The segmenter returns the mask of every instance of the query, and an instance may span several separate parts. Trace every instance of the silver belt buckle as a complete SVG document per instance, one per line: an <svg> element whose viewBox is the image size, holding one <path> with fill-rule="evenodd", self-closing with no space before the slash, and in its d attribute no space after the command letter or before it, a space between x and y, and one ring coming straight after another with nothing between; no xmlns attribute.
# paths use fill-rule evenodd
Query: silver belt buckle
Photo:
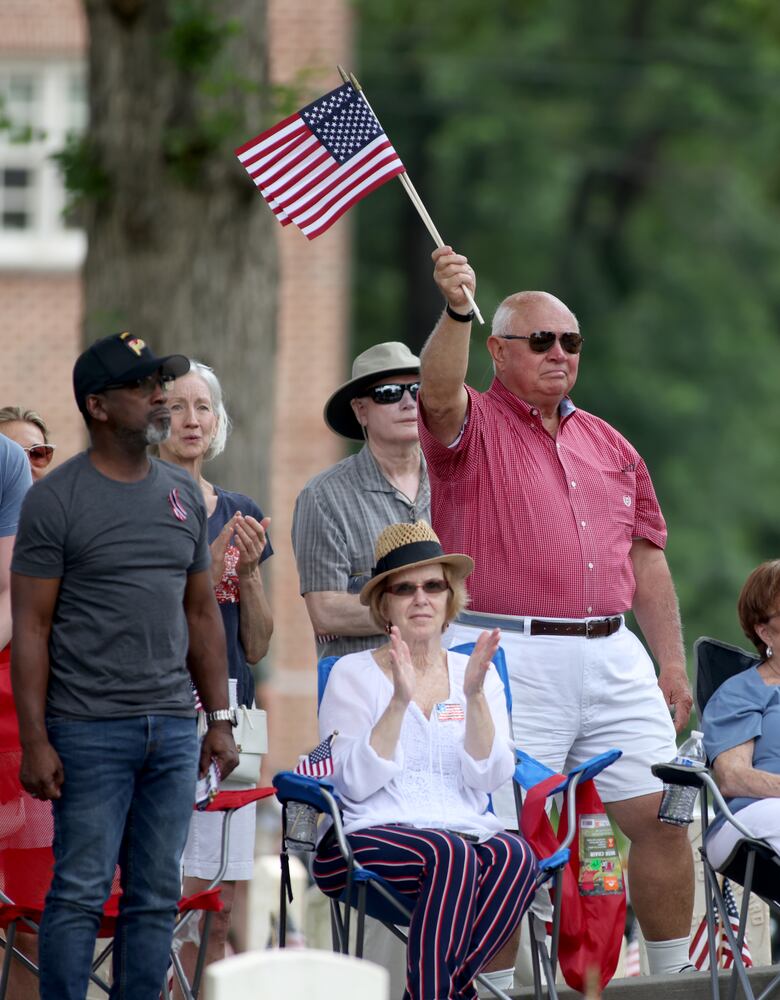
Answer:
<svg viewBox="0 0 780 1000"><path fill-rule="evenodd" d="M591 638L592 636L591 629L592 625L597 623L589 619L585 623L585 638Z"/></svg>

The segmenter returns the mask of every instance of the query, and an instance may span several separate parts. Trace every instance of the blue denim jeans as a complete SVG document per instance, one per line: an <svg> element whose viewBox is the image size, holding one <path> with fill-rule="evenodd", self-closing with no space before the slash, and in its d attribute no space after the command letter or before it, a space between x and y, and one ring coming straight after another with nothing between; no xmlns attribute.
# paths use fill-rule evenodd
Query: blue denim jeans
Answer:
<svg viewBox="0 0 780 1000"><path fill-rule="evenodd" d="M57 717L47 719L49 738L65 769L62 797L54 802L54 873L40 929L41 1000L84 1000L103 905L109 895L116 864L121 864L123 894L114 942L112 1000L158 1000L167 969L172 933L180 891L180 860L192 814L198 757L196 720L158 715L114 720L83 721Z"/></svg>

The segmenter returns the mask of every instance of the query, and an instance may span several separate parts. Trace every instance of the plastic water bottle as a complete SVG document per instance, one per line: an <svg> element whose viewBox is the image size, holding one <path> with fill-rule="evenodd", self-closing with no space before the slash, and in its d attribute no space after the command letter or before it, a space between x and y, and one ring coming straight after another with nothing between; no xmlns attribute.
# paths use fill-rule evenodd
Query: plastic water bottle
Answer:
<svg viewBox="0 0 780 1000"><path fill-rule="evenodd" d="M694 787L670 784L665 784L661 803L658 814L659 820L674 825L683 826L692 823L695 804L699 790ZM679 748L673 763L694 768L705 767L706 759L703 743L703 733L699 731L692 731L691 735Z"/></svg>

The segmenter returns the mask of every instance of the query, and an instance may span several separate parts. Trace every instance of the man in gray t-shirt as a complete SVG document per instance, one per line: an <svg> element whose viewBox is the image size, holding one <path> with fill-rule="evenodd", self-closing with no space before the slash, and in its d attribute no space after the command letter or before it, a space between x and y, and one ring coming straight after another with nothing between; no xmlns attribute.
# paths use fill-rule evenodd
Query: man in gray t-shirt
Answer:
<svg viewBox="0 0 780 1000"><path fill-rule="evenodd" d="M20 780L30 795L53 801L55 867L40 932L40 993L42 1000L84 1000L96 936L117 863L121 866L123 892L115 934L113 996L157 1000L166 972L179 892L179 865L192 810L196 777L214 760L225 777L237 764L229 707L224 632L210 580L205 508L195 483L181 470L147 456L147 446L165 440L171 423L164 390L169 380L189 370L184 356L156 357L140 339L125 333L99 340L80 356L74 368L74 392L92 439L89 451L70 460L31 489L24 501L11 570L13 614L12 678L23 753ZM197 688L210 725L199 750L190 677Z"/></svg>

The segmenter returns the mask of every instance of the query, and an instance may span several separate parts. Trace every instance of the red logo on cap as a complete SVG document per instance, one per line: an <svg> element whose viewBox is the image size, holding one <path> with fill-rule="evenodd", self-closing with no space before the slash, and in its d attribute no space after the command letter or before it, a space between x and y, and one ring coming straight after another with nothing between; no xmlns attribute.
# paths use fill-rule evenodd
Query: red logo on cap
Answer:
<svg viewBox="0 0 780 1000"><path fill-rule="evenodd" d="M145 342L140 338L133 336L128 332L125 332L120 335L120 338L128 348L132 350L136 355L140 357L142 352L146 346Z"/></svg>

